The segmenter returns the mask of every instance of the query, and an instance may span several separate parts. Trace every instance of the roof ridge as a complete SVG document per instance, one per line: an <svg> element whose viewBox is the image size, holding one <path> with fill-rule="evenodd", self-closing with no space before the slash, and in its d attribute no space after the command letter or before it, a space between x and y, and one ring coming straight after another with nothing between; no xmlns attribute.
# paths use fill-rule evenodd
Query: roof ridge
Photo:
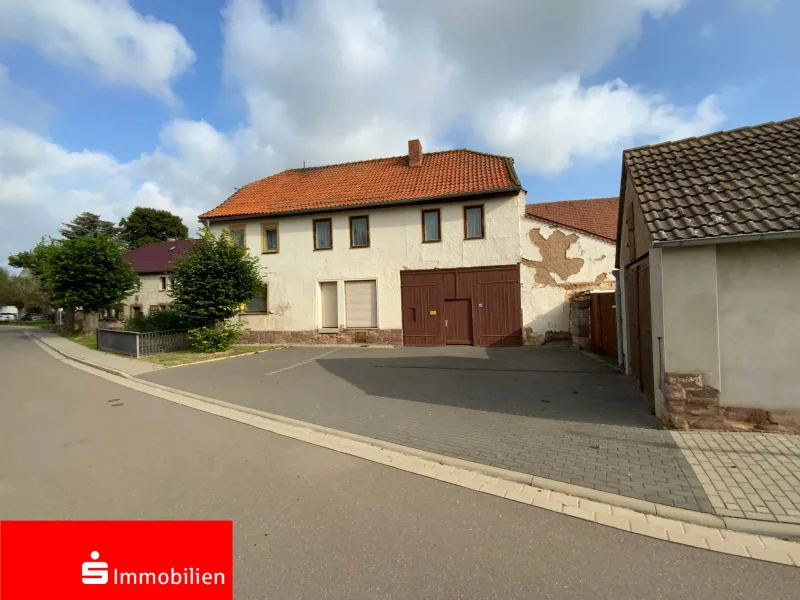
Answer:
<svg viewBox="0 0 800 600"><path fill-rule="evenodd" d="M800 122L800 116L775 121L770 121L753 125L747 125L736 128L723 130L719 130L699 136L688 137L677 140L670 140L653 144L648 144L626 149L625 149L622 154L646 148L657 148L674 144L682 144L690 141L704 139L720 135L755 129L772 125L780 125L795 121Z"/></svg>
<svg viewBox="0 0 800 600"><path fill-rule="evenodd" d="M311 169L317 169L346 166L360 164L394 160L402 158L407 158L408 154L385 157L379 157L360 160L314 166L298 167L283 170L274 174L276 175L288 172L303 171ZM509 158L513 159L512 157L504 155L494 154L478 151L467 148L455 148L453 149L441 150L429 152L423 152L423 156L460 152L468 152L485 156L500 158L504 159ZM266 178L262 178L250 183L258 181Z"/></svg>

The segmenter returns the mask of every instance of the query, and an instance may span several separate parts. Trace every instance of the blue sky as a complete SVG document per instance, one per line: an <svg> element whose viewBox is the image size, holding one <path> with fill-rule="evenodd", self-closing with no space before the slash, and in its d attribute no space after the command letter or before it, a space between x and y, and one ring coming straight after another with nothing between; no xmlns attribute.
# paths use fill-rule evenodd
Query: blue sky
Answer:
<svg viewBox="0 0 800 600"><path fill-rule="evenodd" d="M320 164L404 153L407 139L421 137L424 149L462 147L514 156L530 202L605 196L618 194L621 150L626 147L792 117L800 114L800 44L796 33L800 3L788 0L606 0L599 9L595 0L501 0L492 4L475 0L297 0L289 2L254 0L106 0L53 0L48 11L34 10L26 0L7 0L0 8L0 204L8 217L0 227L0 264L8 253L27 248L84 209L116 221L139 203L174 210L192 227L196 215L222 201L237 185L301 163Z"/></svg>

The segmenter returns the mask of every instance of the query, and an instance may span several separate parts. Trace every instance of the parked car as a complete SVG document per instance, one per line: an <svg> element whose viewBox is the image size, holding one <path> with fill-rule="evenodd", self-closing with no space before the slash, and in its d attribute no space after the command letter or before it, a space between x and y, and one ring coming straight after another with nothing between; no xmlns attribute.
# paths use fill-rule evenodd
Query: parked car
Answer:
<svg viewBox="0 0 800 600"><path fill-rule="evenodd" d="M38 313L28 313L23 315L21 320L26 321L40 321L45 319L46 318L42 315Z"/></svg>
<svg viewBox="0 0 800 600"><path fill-rule="evenodd" d="M0 313L0 321L16 321L17 319L17 314L15 313Z"/></svg>

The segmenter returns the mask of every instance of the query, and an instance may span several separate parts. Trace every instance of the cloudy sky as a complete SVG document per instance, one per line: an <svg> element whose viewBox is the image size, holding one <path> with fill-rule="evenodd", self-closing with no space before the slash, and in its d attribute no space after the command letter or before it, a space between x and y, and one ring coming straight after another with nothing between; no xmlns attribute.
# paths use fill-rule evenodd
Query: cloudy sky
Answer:
<svg viewBox="0 0 800 600"><path fill-rule="evenodd" d="M405 154L408 139L420 137L424 150L465 147L514 157L530 202L617 195L622 148L797 116L800 108L800 0L355 0L0 0L0 265L9 253L28 248L83 210L117 221L137 205L170 209L194 228L197 215L223 201L236 187L286 168Z"/></svg>

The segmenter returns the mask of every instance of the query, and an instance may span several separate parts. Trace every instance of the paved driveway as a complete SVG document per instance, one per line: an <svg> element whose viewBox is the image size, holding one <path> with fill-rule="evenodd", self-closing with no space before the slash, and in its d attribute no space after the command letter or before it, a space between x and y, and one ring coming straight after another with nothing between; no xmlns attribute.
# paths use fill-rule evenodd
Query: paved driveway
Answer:
<svg viewBox="0 0 800 600"><path fill-rule="evenodd" d="M291 348L257 355L143 374L143 379L281 415L442 454L638 498L694 510L712 511L708 498L668 432L652 429L658 422L628 380L600 362L569 348L448 348Z"/></svg>

